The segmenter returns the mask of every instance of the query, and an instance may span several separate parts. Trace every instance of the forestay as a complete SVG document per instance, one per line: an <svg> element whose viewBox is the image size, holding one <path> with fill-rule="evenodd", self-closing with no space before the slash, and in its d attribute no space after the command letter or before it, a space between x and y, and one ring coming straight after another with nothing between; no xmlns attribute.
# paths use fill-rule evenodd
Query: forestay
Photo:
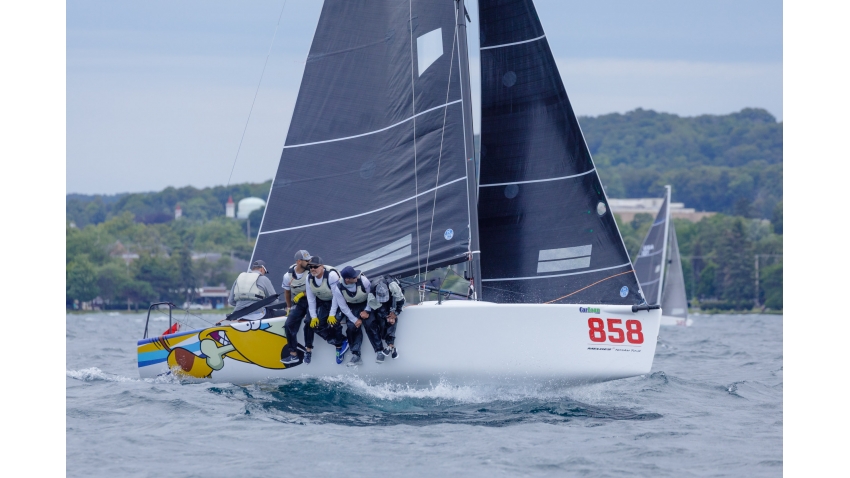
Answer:
<svg viewBox="0 0 850 478"><path fill-rule="evenodd" d="M635 264L635 270L648 303L653 305L660 304L666 257L666 245L668 238L669 216L668 210L669 204L669 189L662 205L649 230L639 251Z"/></svg>
<svg viewBox="0 0 850 478"><path fill-rule="evenodd" d="M277 281L291 262L292 253L303 247L339 268L349 264L372 275L391 273L401 275L467 260L470 240L460 69L468 61L458 54L454 1L416 0L408 2L393 0L372 0L365 2L326 0L313 40L289 130L252 258L265 260Z"/></svg>
<svg viewBox="0 0 850 478"><path fill-rule="evenodd" d="M532 302L634 304L642 302L639 285L577 120L571 106L534 6L530 0L479 0L482 97L481 158L479 201L479 219L484 300L499 302Z"/></svg>

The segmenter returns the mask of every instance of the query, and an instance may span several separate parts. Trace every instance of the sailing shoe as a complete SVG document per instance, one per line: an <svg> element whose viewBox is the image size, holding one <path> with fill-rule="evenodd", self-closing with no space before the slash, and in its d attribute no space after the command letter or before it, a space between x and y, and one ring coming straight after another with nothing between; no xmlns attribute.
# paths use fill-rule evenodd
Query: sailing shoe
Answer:
<svg viewBox="0 0 850 478"><path fill-rule="evenodd" d="M341 364L344 360L345 353L347 352L349 347L348 345L348 341L344 340L341 346L336 349L336 362L337 364Z"/></svg>
<svg viewBox="0 0 850 478"><path fill-rule="evenodd" d="M362 363L362 361L360 355L356 354L353 353L348 363L347 362L347 366L351 367L352 366L356 366Z"/></svg>
<svg viewBox="0 0 850 478"><path fill-rule="evenodd" d="M394 346L391 350L391 356L393 359L397 359L398 357L398 353L396 348Z"/></svg>
<svg viewBox="0 0 850 478"><path fill-rule="evenodd" d="M312 353L311 351L306 351L304 354L303 362L308 365L311 361Z"/></svg>
<svg viewBox="0 0 850 478"><path fill-rule="evenodd" d="M289 355L280 361L286 365L290 365L295 364L299 362L299 359L297 355ZM306 353L305 355L305 360L306 358Z"/></svg>
<svg viewBox="0 0 850 478"><path fill-rule="evenodd" d="M382 350L376 353L376 361L378 364L382 364L384 362L385 356Z"/></svg>

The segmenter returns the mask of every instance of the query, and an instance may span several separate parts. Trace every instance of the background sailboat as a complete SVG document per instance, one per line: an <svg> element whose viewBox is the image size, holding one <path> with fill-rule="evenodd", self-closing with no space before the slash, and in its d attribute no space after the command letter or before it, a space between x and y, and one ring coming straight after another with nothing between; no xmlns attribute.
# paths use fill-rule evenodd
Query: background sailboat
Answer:
<svg viewBox="0 0 850 478"><path fill-rule="evenodd" d="M422 275L445 265L468 262L477 300L428 303L407 307L399 321L396 344L405 358L391 364L358 366L357 374L399 380L542 378L584 382L616 379L650 372L661 311L646 306L617 228L530 0L480 1L482 52L492 58L482 63L482 181L480 199L474 163L465 12L462 0L374 0L367 2L326 0L311 48L286 142L272 187L252 259L267 262L273 282L279 283L295 251L305 248L336 267L351 265L367 274ZM345 373L332 359L334 347L315 347L311 365L285 366L278 361L286 345L280 319L267 319L139 341L140 376L153 376L173 370L192 377L235 382ZM519 351L517 329L534 338L534 353Z"/></svg>
<svg viewBox="0 0 850 478"><path fill-rule="evenodd" d="M667 184L664 201L644 240L634 264L635 271L643 289L648 303L662 305L662 314L661 325L691 325L693 321L688 316L687 296L675 228L670 216L671 187Z"/></svg>

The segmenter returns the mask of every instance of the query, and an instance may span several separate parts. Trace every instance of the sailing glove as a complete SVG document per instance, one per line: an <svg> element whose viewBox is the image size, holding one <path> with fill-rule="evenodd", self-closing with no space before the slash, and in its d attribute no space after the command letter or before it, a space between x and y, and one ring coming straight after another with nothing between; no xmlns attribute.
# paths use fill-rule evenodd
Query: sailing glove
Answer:
<svg viewBox="0 0 850 478"><path fill-rule="evenodd" d="M329 325L334 326L337 324L337 319L335 318L336 317L332 315L328 317L327 321Z"/></svg>
<svg viewBox="0 0 850 478"><path fill-rule="evenodd" d="M319 319L316 317L315 317L311 320L310 324L311 328L316 328L319 324Z"/></svg>

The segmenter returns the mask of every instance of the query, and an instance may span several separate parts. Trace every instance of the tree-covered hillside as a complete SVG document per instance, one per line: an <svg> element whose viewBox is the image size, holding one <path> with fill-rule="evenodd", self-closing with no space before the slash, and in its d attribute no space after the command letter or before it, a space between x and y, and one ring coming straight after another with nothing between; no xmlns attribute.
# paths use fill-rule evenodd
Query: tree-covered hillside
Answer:
<svg viewBox="0 0 850 478"><path fill-rule="evenodd" d="M673 200L699 210L720 212L747 217L772 219L777 205L782 199L783 124L763 109L747 109L728 115L707 115L687 117L639 109L627 113L580 118L580 123L604 186L609 197L659 197L663 195L663 185L670 184L673 188Z"/></svg>
<svg viewBox="0 0 850 478"><path fill-rule="evenodd" d="M190 221L204 221L223 216L228 197L232 195L235 202L246 197L254 197L267 198L271 185L271 180L261 183L247 183L198 189L190 186L181 188L169 187L159 192L121 194L109 196L70 194L66 197L66 220L73 222L80 228L90 224L98 224L112 218L121 216L125 213L130 213L138 223L153 224L168 222L174 219L174 210L177 203L181 206L183 217ZM256 228L259 224L259 217L256 222L252 227Z"/></svg>

